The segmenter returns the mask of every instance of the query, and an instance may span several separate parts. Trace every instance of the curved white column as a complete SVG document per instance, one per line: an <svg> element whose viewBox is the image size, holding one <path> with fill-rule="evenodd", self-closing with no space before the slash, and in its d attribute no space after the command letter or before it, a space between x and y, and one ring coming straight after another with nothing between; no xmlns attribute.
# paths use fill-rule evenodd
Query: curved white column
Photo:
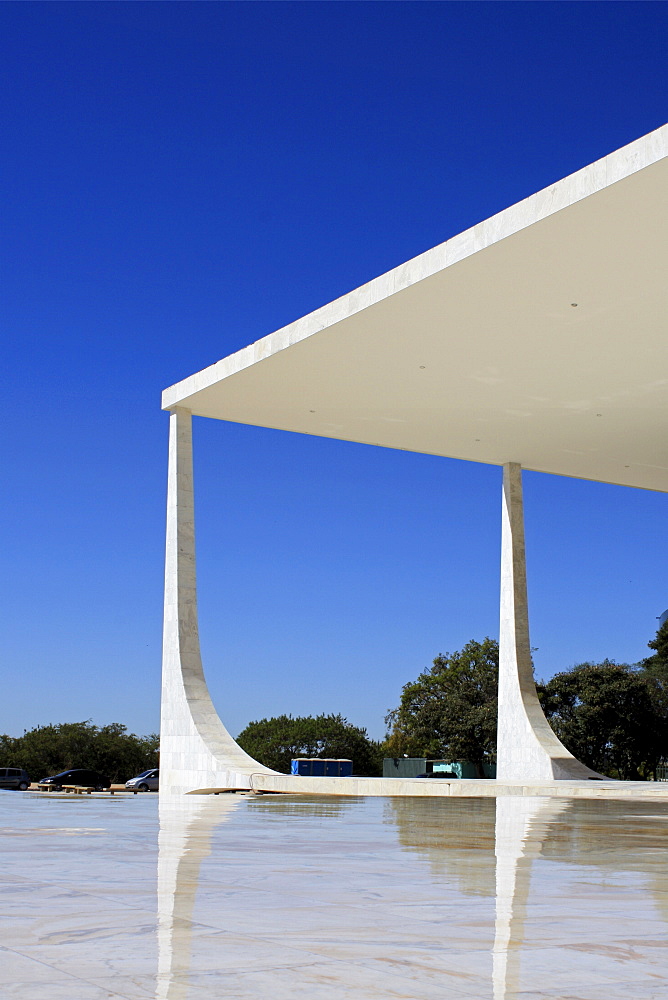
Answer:
<svg viewBox="0 0 668 1000"><path fill-rule="evenodd" d="M603 777L577 760L560 742L545 718L537 696L533 674L529 636L521 465L509 462L503 469L502 537L500 617L498 722L497 741L497 780L537 780L598 778Z"/></svg>
<svg viewBox="0 0 668 1000"><path fill-rule="evenodd" d="M249 788L251 774L276 774L260 764L242 750L226 730L212 703L203 672L199 644L196 585L191 412L182 408L175 408L170 415L169 459L166 546L160 750L160 791L162 795L215 788Z"/></svg>

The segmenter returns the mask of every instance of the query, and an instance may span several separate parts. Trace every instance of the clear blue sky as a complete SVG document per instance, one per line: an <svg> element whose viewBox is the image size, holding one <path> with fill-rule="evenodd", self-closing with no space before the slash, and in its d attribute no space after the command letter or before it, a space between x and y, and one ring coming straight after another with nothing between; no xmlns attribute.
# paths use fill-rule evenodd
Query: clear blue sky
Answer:
<svg viewBox="0 0 668 1000"><path fill-rule="evenodd" d="M663 3L374 3L23 3L0 4L3 386L3 674L0 731L16 735L33 725L90 718L100 724L119 720L141 734L158 727L167 418L160 405L160 390L658 126L668 118L668 7ZM235 735L249 720L280 713L340 712L378 737L401 688L438 654L498 631L500 469L208 421L195 421L202 646L212 693L223 718ZM539 678L586 659L640 660L668 601L668 496L525 473L532 639Z"/></svg>

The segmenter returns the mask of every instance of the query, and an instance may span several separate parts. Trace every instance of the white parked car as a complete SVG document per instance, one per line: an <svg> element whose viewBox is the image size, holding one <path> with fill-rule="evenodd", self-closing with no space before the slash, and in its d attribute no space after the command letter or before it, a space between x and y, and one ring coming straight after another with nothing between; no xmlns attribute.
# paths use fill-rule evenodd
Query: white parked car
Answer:
<svg viewBox="0 0 668 1000"><path fill-rule="evenodd" d="M159 769L152 769L141 773L141 774L127 781L125 785L126 789L135 791L158 791L159 785Z"/></svg>

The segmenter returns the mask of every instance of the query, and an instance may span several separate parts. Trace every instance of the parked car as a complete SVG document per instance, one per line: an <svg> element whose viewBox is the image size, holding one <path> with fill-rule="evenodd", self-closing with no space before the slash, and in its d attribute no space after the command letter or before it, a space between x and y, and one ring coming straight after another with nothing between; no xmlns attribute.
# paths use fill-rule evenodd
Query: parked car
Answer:
<svg viewBox="0 0 668 1000"><path fill-rule="evenodd" d="M159 785L159 769L151 769L143 772L139 775L127 781L125 786L127 790L147 791L158 791Z"/></svg>
<svg viewBox="0 0 668 1000"><path fill-rule="evenodd" d="M30 785L30 779L26 771L18 768L0 768L0 788L24 790L28 789Z"/></svg>
<svg viewBox="0 0 668 1000"><path fill-rule="evenodd" d="M72 785L88 787L92 787L98 791L109 788L111 784L110 780L96 771L88 769L71 769L52 776L41 779L38 783L39 786L49 786L55 790L61 790L64 785Z"/></svg>

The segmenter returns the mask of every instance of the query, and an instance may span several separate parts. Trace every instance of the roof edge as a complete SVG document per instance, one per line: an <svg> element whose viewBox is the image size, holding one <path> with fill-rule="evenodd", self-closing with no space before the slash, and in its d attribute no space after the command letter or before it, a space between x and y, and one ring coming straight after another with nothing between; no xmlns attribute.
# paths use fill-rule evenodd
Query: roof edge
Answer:
<svg viewBox="0 0 668 1000"><path fill-rule="evenodd" d="M668 156L668 123L656 129L505 209L459 234L360 286L204 369L172 385L162 393L162 408L168 410L187 401L190 396L289 347L482 250L622 180Z"/></svg>

